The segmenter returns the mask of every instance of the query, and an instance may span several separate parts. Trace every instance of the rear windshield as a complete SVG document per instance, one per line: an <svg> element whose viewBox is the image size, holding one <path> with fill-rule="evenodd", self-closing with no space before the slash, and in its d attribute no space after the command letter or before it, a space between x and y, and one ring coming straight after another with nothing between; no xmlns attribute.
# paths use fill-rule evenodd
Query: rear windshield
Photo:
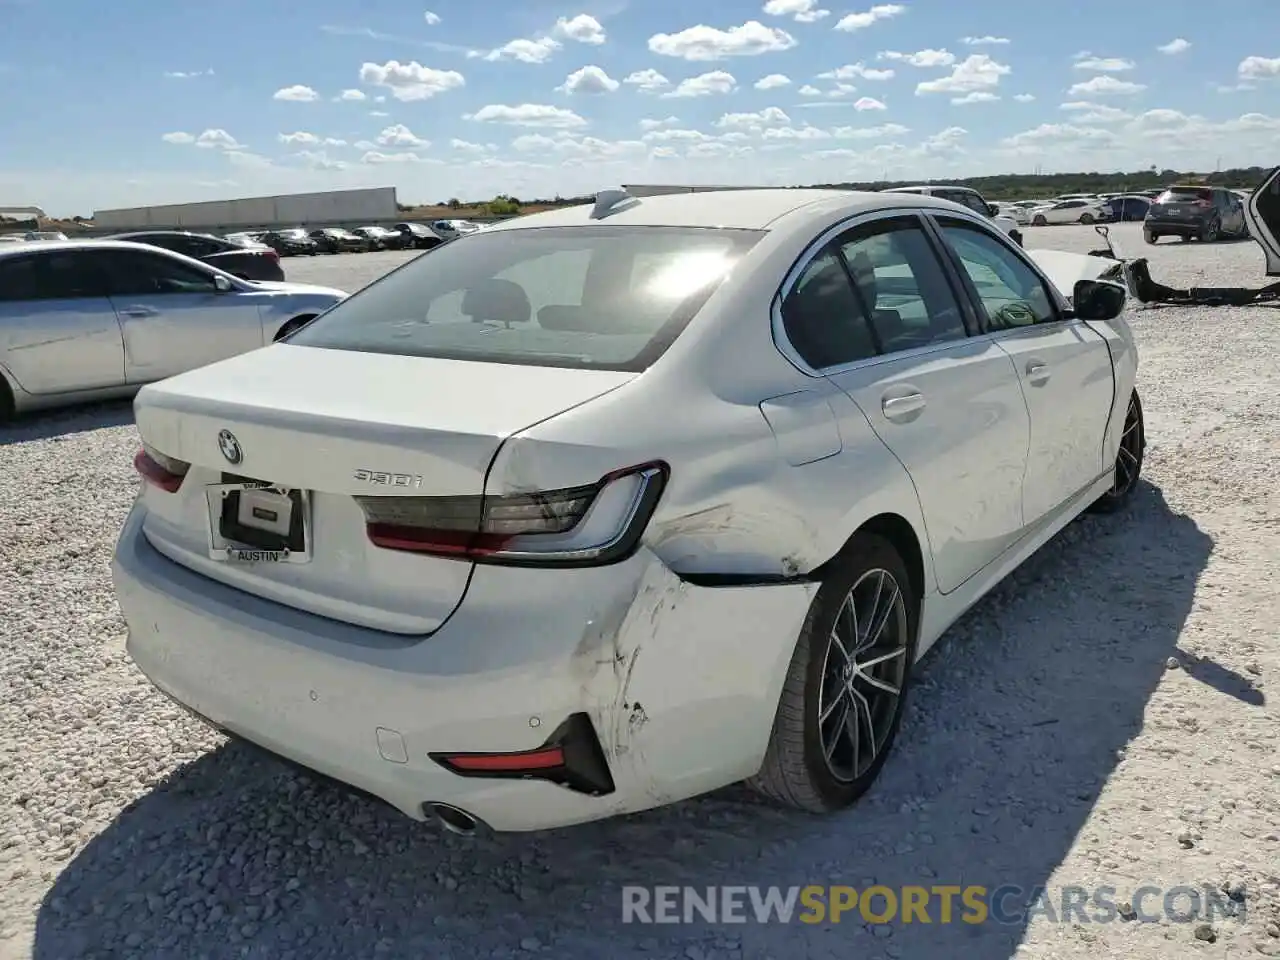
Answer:
<svg viewBox="0 0 1280 960"><path fill-rule="evenodd" d="M1164 203L1196 201L1201 200L1208 201L1212 199L1212 192L1208 189L1186 186L1168 188L1159 198L1158 202Z"/></svg>
<svg viewBox="0 0 1280 960"><path fill-rule="evenodd" d="M670 345L743 254L763 236L763 232L726 229L600 226L521 229L473 233L417 258L339 304L288 339L289 343L320 348L517 364L634 371L646 369Z"/></svg>

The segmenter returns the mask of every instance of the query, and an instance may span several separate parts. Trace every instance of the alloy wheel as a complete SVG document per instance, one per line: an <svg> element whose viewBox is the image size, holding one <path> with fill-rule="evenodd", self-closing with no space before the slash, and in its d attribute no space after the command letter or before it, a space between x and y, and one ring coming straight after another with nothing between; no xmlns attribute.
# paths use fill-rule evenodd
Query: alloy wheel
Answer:
<svg viewBox="0 0 1280 960"><path fill-rule="evenodd" d="M1116 462L1116 466L1111 495L1117 497L1127 492L1137 481L1141 465L1143 440L1142 429L1142 420L1136 396L1131 398L1128 407Z"/></svg>
<svg viewBox="0 0 1280 960"><path fill-rule="evenodd" d="M872 569L863 574L851 587L836 616L827 644L817 705L819 732L825 763L832 776L841 783L850 783L870 769L891 735L908 670L908 621L902 591L894 576L884 569Z"/></svg>

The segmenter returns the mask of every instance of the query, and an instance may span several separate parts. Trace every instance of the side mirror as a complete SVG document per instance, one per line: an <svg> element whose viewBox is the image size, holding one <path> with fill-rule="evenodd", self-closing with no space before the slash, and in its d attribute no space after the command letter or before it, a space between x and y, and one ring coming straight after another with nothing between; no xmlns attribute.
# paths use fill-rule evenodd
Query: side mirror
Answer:
<svg viewBox="0 0 1280 960"><path fill-rule="evenodd" d="M220 275L214 275L214 284L215 288L218 293L226 293L231 291L235 288L232 283L227 277Z"/></svg>
<svg viewBox="0 0 1280 960"><path fill-rule="evenodd" d="M989 216L995 217L1000 215L1000 209L998 205L994 204L987 204Z"/></svg>
<svg viewBox="0 0 1280 960"><path fill-rule="evenodd" d="M1095 280L1080 280L1074 286L1072 299L1073 303L1072 315L1076 318L1088 321L1109 321L1119 316L1123 311L1127 298L1128 292L1125 286L1111 282Z"/></svg>

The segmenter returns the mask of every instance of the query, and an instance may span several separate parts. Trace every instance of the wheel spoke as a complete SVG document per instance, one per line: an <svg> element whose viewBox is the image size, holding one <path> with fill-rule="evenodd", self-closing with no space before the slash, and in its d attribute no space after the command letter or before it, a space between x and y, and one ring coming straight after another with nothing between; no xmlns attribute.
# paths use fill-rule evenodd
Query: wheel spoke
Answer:
<svg viewBox="0 0 1280 960"><path fill-rule="evenodd" d="M856 649L860 650L874 648L885 631L890 619L897 607L899 599L899 591L896 584L891 581L888 600L881 613L877 607L873 607L871 623L866 636ZM880 597L880 587L877 591L877 605ZM880 583L883 587L883 577Z"/></svg>
<svg viewBox="0 0 1280 960"><path fill-rule="evenodd" d="M1119 451L1120 458L1126 462L1126 465L1131 465L1136 467L1137 463L1137 457L1132 452L1122 446Z"/></svg>
<svg viewBox="0 0 1280 960"><path fill-rule="evenodd" d="M839 692L833 697L829 706L820 715L820 723L825 723L845 699L846 693L846 687L841 683Z"/></svg>
<svg viewBox="0 0 1280 960"><path fill-rule="evenodd" d="M864 682L875 689L881 692L895 697L901 695L901 688L873 676L864 673L857 675L856 679Z"/></svg>
<svg viewBox="0 0 1280 960"><path fill-rule="evenodd" d="M850 703L850 709L846 712L843 726L848 736L852 750L851 768L855 777L860 771L861 746L859 733L860 723L856 702ZM850 694L854 693L850 687Z"/></svg>
<svg viewBox="0 0 1280 960"><path fill-rule="evenodd" d="M846 721L845 717L851 708L847 697L841 696L837 702L844 705L845 713L840 715L829 737L822 736L824 755L829 765L840 741L840 737Z"/></svg>
<svg viewBox="0 0 1280 960"><path fill-rule="evenodd" d="M869 703L861 693L851 688L852 704L853 710L860 711L866 726L868 743L870 747L870 756L868 760L868 766L875 761L879 746Z"/></svg>

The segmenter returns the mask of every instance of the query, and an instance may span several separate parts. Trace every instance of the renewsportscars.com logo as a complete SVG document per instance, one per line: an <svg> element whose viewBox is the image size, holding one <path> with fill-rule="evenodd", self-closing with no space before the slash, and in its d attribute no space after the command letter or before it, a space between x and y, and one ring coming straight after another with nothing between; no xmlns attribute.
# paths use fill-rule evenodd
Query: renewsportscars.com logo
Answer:
<svg viewBox="0 0 1280 960"><path fill-rule="evenodd" d="M870 886L860 889L850 886L723 886L719 887L627 886L622 888L623 923L666 924L718 923L733 924L839 923L845 921L872 924L1024 924L1038 918L1054 923L1102 924L1119 921L1192 923L1233 917L1243 922L1246 916L1243 890L1228 893L1212 886L1140 886L1125 896L1115 887L1064 886L1055 892L1043 887L959 885L938 884L931 886Z"/></svg>

